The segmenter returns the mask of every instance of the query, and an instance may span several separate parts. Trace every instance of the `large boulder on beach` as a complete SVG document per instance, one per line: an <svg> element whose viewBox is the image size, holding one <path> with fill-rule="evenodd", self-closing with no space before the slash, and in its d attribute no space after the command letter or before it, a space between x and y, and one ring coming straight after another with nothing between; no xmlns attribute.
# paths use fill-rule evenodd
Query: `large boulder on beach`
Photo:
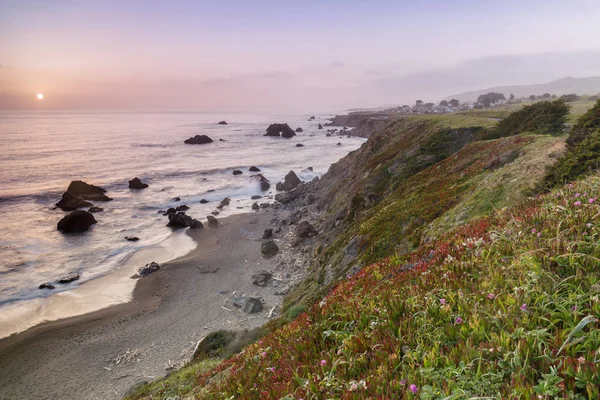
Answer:
<svg viewBox="0 0 600 400"><path fill-rule="evenodd" d="M65 216L59 221L57 225L57 229L62 232L83 232L88 230L93 224L97 223L94 217L90 212L81 210L76 210Z"/></svg>
<svg viewBox="0 0 600 400"><path fill-rule="evenodd" d="M240 175L244 173L240 170L233 170L232 174L235 175Z"/></svg>
<svg viewBox="0 0 600 400"><path fill-rule="evenodd" d="M250 179L259 183L261 190L262 191L266 191L270 189L270 181L261 174L251 175Z"/></svg>
<svg viewBox="0 0 600 400"><path fill-rule="evenodd" d="M82 181L72 181L67 189L67 192L74 195L86 200L95 201L109 201L113 199L105 195L106 190L98 186L92 185Z"/></svg>
<svg viewBox="0 0 600 400"><path fill-rule="evenodd" d="M129 181L128 184L129 188L132 189L144 189L149 187L149 185L145 183L144 183L137 177L135 177L135 178Z"/></svg>
<svg viewBox="0 0 600 400"><path fill-rule="evenodd" d="M168 227L177 228L175 229L188 227L193 229L196 228L202 228L203 226L201 222L187 215L183 214L168 214L169 223L167 225Z"/></svg>
<svg viewBox="0 0 600 400"><path fill-rule="evenodd" d="M151 263L145 265L138 270L138 275L141 277L145 277L161 269L159 264L155 262L151 262Z"/></svg>
<svg viewBox="0 0 600 400"><path fill-rule="evenodd" d="M206 135L195 135L195 136L185 140L184 143L187 144L203 144L212 143L213 141L211 138Z"/></svg>
<svg viewBox="0 0 600 400"><path fill-rule="evenodd" d="M61 199L56 205L56 206L64 211L73 211L79 208L91 207L93 204L85 200L80 197L68 192L64 192Z"/></svg>
<svg viewBox="0 0 600 400"><path fill-rule="evenodd" d="M261 253L267 257L271 257L275 255L279 250L279 248L277 244L272 240L266 240L268 241L264 241L261 245Z"/></svg>
<svg viewBox="0 0 600 400"><path fill-rule="evenodd" d="M301 181L298 177L294 171L290 171L285 177L283 185L283 189L284 191L288 191L292 190L298 186L301 182Z"/></svg>
<svg viewBox="0 0 600 400"><path fill-rule="evenodd" d="M294 131L298 133L303 132L303 129L300 127L299 127Z"/></svg>
<svg viewBox="0 0 600 400"><path fill-rule="evenodd" d="M246 299L245 299L242 305L242 310L246 313L251 314L258 313L262 311L263 307L262 301L258 298L250 297Z"/></svg>
<svg viewBox="0 0 600 400"><path fill-rule="evenodd" d="M219 226L219 222L214 216L210 215L208 217L207 215L208 225L209 227L214 228L218 227Z"/></svg>
<svg viewBox="0 0 600 400"><path fill-rule="evenodd" d="M288 124L274 123L269 126L266 130L266 134L263 136L268 136L290 138L296 135L292 128L290 128Z"/></svg>
<svg viewBox="0 0 600 400"><path fill-rule="evenodd" d="M273 276L273 274L267 271L263 270L262 270L257 273L251 276L251 280L254 285L263 287L268 285Z"/></svg>

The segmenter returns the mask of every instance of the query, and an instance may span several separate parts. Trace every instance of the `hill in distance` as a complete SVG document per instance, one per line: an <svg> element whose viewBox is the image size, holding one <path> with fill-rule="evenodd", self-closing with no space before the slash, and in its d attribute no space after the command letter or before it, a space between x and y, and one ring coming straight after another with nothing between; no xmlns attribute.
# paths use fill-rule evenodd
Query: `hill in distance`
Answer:
<svg viewBox="0 0 600 400"><path fill-rule="evenodd" d="M567 77L549 82L545 83L525 85L515 85L491 87L474 91L460 93L447 97L448 100L454 98L458 99L460 102L475 101L479 95L491 92L497 92L504 93L507 97L512 93L517 97L527 97L531 95L541 95L545 93L559 95L574 93L578 95L595 95L600 93L600 76L588 77L581 78Z"/></svg>

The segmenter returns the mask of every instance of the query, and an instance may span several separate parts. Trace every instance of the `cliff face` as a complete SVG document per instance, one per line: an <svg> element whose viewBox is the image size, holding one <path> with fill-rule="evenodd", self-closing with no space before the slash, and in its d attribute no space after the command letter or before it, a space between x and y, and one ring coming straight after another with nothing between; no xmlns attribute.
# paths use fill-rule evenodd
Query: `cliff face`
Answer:
<svg viewBox="0 0 600 400"><path fill-rule="evenodd" d="M369 113L363 113L358 112L354 113L350 113L346 115L336 115L327 126L345 127L350 127L355 128L348 133L353 136L368 138L372 134L385 128L393 119L389 114Z"/></svg>

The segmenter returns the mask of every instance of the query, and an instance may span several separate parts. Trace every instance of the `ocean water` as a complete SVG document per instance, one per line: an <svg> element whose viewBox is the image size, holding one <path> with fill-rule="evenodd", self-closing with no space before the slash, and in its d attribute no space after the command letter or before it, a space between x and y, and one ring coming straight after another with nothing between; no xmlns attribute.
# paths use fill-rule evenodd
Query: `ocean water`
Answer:
<svg viewBox="0 0 600 400"><path fill-rule="evenodd" d="M326 172L330 165L361 145L365 139L353 138L325 137L325 130L317 130L317 124L326 122L326 115L309 122L307 115L278 115L171 113L0 112L0 321L5 323L12 318L28 319L21 327L53 317L32 318L33 314L47 307L46 297L73 290L71 301L78 302L77 289L89 282L118 271L126 265L145 262L151 255L166 260L193 250L193 242L184 234L166 227L167 218L156 212L182 204L190 206L187 214L204 222L224 197L231 197L231 203L218 217L250 211L252 194L275 194L275 184L293 169L306 182ZM105 210L94 215L98 223L87 233L66 235L56 231L56 224L66 213L54 206L72 180L80 180L103 187L114 201L93 203ZM301 126L304 131L291 139L264 137L265 128L272 122L287 122L294 129ZM251 182L248 168L255 164L272 184L271 191L262 193L256 182ZM55 290L39 290L38 285L72 273L82 274L80 280L66 285L57 285ZM207 145L186 145L182 141L196 134L208 134L215 142ZM128 181L136 176L151 186L137 192L128 189ZM138 236L139 242L127 242L124 236ZM243 175L232 176L233 169L243 170ZM11 314L17 308L29 312ZM216 124L225 119L229 125ZM302 143L306 147L296 148L296 143ZM201 199L209 200L208 204L200 204Z"/></svg>

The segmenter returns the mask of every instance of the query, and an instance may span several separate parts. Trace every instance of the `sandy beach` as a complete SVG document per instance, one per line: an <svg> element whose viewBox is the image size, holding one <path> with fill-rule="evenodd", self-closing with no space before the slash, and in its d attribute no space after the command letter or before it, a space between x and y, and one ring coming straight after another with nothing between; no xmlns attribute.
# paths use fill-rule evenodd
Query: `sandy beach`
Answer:
<svg viewBox="0 0 600 400"><path fill-rule="evenodd" d="M261 256L260 239L265 229L275 227L275 219L285 218L285 211L270 208L257 213L237 215L222 219L219 227L190 230L189 234L197 244L197 248L185 256L163 265L160 271L138 281L132 301L80 316L41 324L22 333L0 340L0 399L119 399L136 383L152 380L164 375L190 357L198 341L208 333L220 329L250 329L267 323L269 311L284 298L275 294L279 288L275 286L258 287L252 284L251 276L261 270L276 271L278 258L266 259ZM262 298L266 307L258 314L246 314L232 304L233 291ZM280 236L275 234L276 243Z"/></svg>

